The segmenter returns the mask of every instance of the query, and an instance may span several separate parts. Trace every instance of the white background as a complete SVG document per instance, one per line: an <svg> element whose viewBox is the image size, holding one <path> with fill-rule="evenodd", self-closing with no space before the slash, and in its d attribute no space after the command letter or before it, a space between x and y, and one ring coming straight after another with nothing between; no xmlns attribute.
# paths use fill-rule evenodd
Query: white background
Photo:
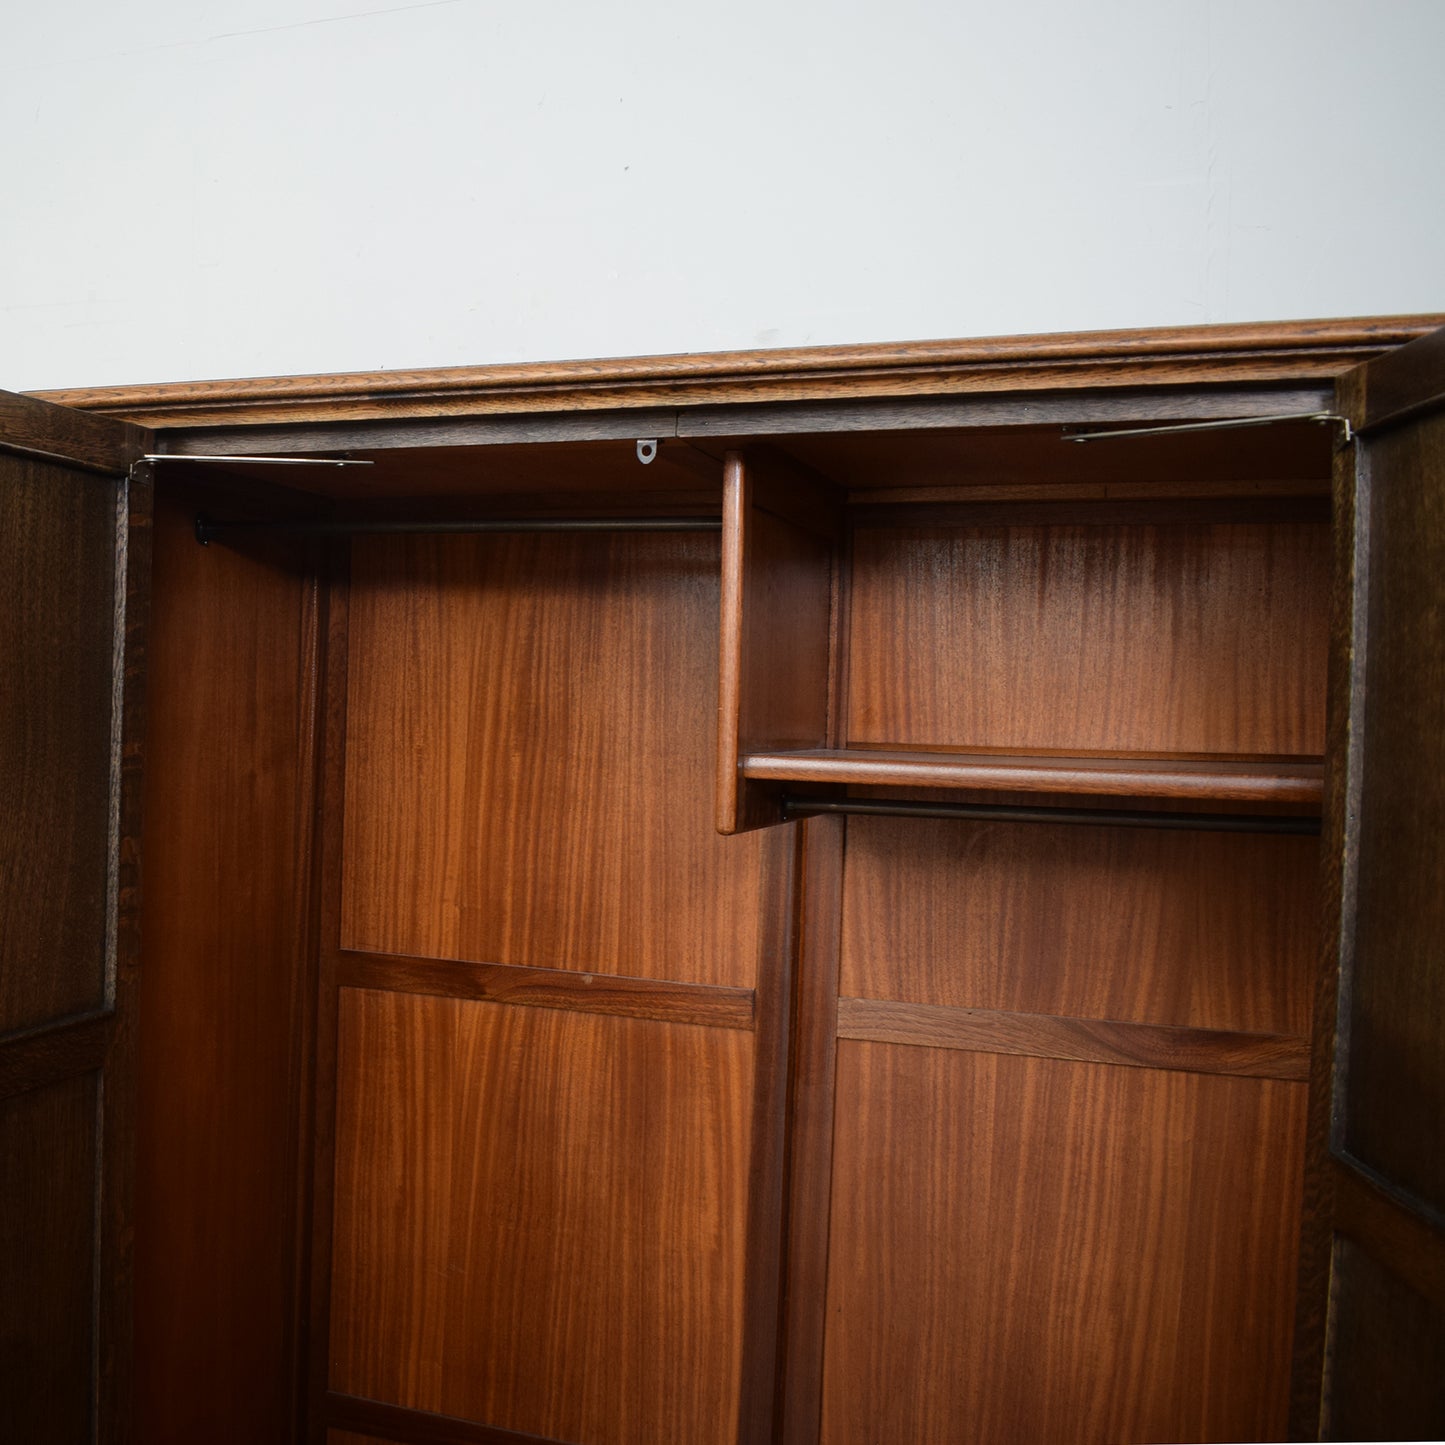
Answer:
<svg viewBox="0 0 1445 1445"><path fill-rule="evenodd" d="M1443 0L734 0L445 0L377 7L322 0L0 0L0 385L8 389L1103 328L1445 310L1445 81Z"/></svg>

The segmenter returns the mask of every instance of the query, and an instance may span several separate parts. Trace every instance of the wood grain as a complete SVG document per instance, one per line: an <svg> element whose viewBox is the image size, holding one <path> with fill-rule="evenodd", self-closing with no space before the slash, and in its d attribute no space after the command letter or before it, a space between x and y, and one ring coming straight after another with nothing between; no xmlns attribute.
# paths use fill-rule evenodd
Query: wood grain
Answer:
<svg viewBox="0 0 1445 1445"><path fill-rule="evenodd" d="M342 987L390 990L412 994L492 1001L512 1005L551 1008L697 1025L752 1030L756 1023L754 990L633 978L612 974L587 974L571 970L530 968L348 952L340 956L337 979Z"/></svg>
<svg viewBox="0 0 1445 1445"><path fill-rule="evenodd" d="M0 833L0 1035L99 1008L107 1001L106 970L117 526L115 483L53 464L0 455L0 638L6 678L0 692L0 811L5 821Z"/></svg>
<svg viewBox="0 0 1445 1445"><path fill-rule="evenodd" d="M1437 328L1376 358L1369 364L1358 367L1354 374L1360 383L1356 406L1351 407L1351 418L1357 430L1367 430L1397 422L1430 406L1438 407L1445 398L1445 328Z"/></svg>
<svg viewBox="0 0 1445 1445"><path fill-rule="evenodd" d="M803 824L802 896L799 903L801 932L796 970L790 1116L788 1224L783 1323L784 1347L779 1416L781 1441L815 1441L819 1429L826 1309L835 1081L836 1011L845 825L841 818L816 818Z"/></svg>
<svg viewBox="0 0 1445 1445"><path fill-rule="evenodd" d="M779 1397L783 1331L789 1129L788 1106L794 1035L793 1001L798 939L801 847L800 829L773 829L766 838L762 863L764 879L753 1078L744 1263L744 1314L741 1350L737 1440L765 1445L772 1440Z"/></svg>
<svg viewBox="0 0 1445 1445"><path fill-rule="evenodd" d="M327 1430L326 1445L388 1445L392 1442L403 1442L407 1445L566 1445L566 1442L548 1442L532 1434L505 1430L448 1417L332 1394L326 1400L327 1417L351 1427L348 1431ZM351 1433L361 1429L365 1434Z"/></svg>
<svg viewBox="0 0 1445 1445"><path fill-rule="evenodd" d="M1414 1291L1406 1281L1388 1271L1350 1239L1337 1240L1333 1265L1330 1355L1326 1365L1325 1407L1321 1440L1438 1440L1445 1431L1445 1310Z"/></svg>
<svg viewBox="0 0 1445 1445"><path fill-rule="evenodd" d="M1445 555L1445 407L1429 417L1361 440L1370 449L1369 548L1364 687L1366 703L1359 761L1364 792L1359 815L1357 893L1347 990L1348 1044L1337 1107L1343 1112L1343 1150L1441 1212L1445 1212L1445 1152L1439 1147L1441 1118L1445 1116L1445 1052L1441 1049L1440 1022L1445 1016L1445 977L1439 965L1445 906L1438 847L1445 814L1445 639L1437 598Z"/></svg>
<svg viewBox="0 0 1445 1445"><path fill-rule="evenodd" d="M736 1432L752 1040L742 1032L348 989L342 994L330 1386L340 1392L565 1440L730 1442Z"/></svg>
<svg viewBox="0 0 1445 1445"><path fill-rule="evenodd" d="M353 544L342 943L354 950L558 968L745 988L754 985L758 877L757 840L724 840L694 822L707 816L712 793L717 619L717 538L655 534L605 537L546 536L368 539Z"/></svg>
<svg viewBox="0 0 1445 1445"><path fill-rule="evenodd" d="M137 1428L145 1442L287 1440L291 1431L293 1349L286 1326L292 1308L303 997L310 983L297 919L306 867L299 823L306 789L304 695L310 658L303 623L307 585L294 547L245 552L196 546L191 528L197 501L190 492L162 491L156 514L154 611L150 655L150 750L145 796L146 892L143 921L136 1245L137 1285Z"/></svg>
<svg viewBox="0 0 1445 1445"><path fill-rule="evenodd" d="M1074 425L984 426L872 432L838 432L789 436L784 444L790 453L828 475L848 490L850 501L863 505L932 500L945 490L960 499L989 500L990 491L1015 500L1056 498L1072 492L1107 502L1138 495L1212 498L1328 494L1332 446L1331 427L1295 422L1236 431L1192 432L1079 444L1068 439Z"/></svg>
<svg viewBox="0 0 1445 1445"><path fill-rule="evenodd" d="M822 1439L833 1445L884 1440L1059 1441L1264 1440L1284 1429L1304 1095L1299 1085L846 1042L839 1049Z"/></svg>
<svg viewBox="0 0 1445 1445"><path fill-rule="evenodd" d="M134 1438L134 1259L140 1011L142 880L142 818L146 772L154 493L152 467L141 461L133 466L117 497L118 521L122 523L116 566L125 592L116 600L114 669L116 723L112 743L112 909L108 989L112 1026L102 1078L98 1320L99 1445L128 1445Z"/></svg>
<svg viewBox="0 0 1445 1445"><path fill-rule="evenodd" d="M1317 756L1323 751L1329 536L1324 524L986 527L964 530L858 528L853 545L847 745L1058 751Z"/></svg>
<svg viewBox="0 0 1445 1445"><path fill-rule="evenodd" d="M718 832L727 835L781 821L772 791L750 786L739 768L740 757L760 747L814 747L827 741L833 568L831 543L772 505L771 493L782 490L782 483L751 455L727 453L724 486L718 699L716 818Z"/></svg>
<svg viewBox="0 0 1445 1445"><path fill-rule="evenodd" d="M1330 1158L1328 1171L1332 1188L1335 1234L1357 1241L1387 1270L1409 1283L1414 1292L1429 1300L1445 1319L1445 1235L1383 1181L1364 1175L1356 1166L1337 1158Z"/></svg>
<svg viewBox="0 0 1445 1445"><path fill-rule="evenodd" d="M1002 752L898 751L883 748L745 752L739 765L742 777L760 780L881 786L946 788L1068 795L1244 801L1311 806L1320 804L1323 765L1313 761L1225 761L1134 756L1126 758L1019 755Z"/></svg>
<svg viewBox="0 0 1445 1445"><path fill-rule="evenodd" d="M164 465L166 476L209 481L223 477L251 484L276 483L279 472L286 486L313 498L344 499L354 508L418 511L468 503L480 512L504 511L525 515L564 508L573 515L610 514L631 509L653 513L677 509L717 516L722 465L689 443L671 437L671 419L652 462L644 465L637 456L637 439L655 437L646 415L628 415L612 426L593 413L589 419L564 426L555 419L524 431L518 422L371 424L346 429L292 428L269 431L263 440L238 431L174 441L167 451L178 459ZM257 455L342 456L368 465L349 467L279 467L239 459ZM207 456L238 455L236 460L201 465L183 460L189 450ZM579 438L566 435L584 427L617 435Z"/></svg>
<svg viewBox="0 0 1445 1445"><path fill-rule="evenodd" d="M1307 838L998 823L856 818L849 821L842 917L840 992L862 998L1267 1034L1307 1036L1319 943L1318 842Z"/></svg>
<svg viewBox="0 0 1445 1445"><path fill-rule="evenodd" d="M0 1051L0 1101L81 1074L98 1071L104 1065L114 1030L114 1016L107 1012L74 1018L7 1037Z"/></svg>
<svg viewBox="0 0 1445 1445"><path fill-rule="evenodd" d="M92 415L87 412L0 390L0 450L33 454L65 463L69 467L103 472L115 476L123 473L149 448L150 436L143 428Z"/></svg>
<svg viewBox="0 0 1445 1445"><path fill-rule="evenodd" d="M1127 386L1322 379L1443 324L1440 315L1083 333L857 346L840 346L592 361L71 389L43 394L68 406L107 411L164 427L409 415L503 413L768 400Z"/></svg>
<svg viewBox="0 0 1445 1445"><path fill-rule="evenodd" d="M1316 976L1295 1337L1289 1432L1291 1440L1319 1439L1329 1279L1333 1249L1333 1160L1330 1154L1333 1105L1333 1066L1338 1015L1339 985L1347 891L1353 889L1353 867L1345 864L1359 810L1361 777L1351 758L1363 705L1363 650L1356 647L1357 587L1367 572L1368 548L1361 543L1369 508L1357 505L1356 444L1337 451L1332 479L1332 574L1324 794L1321 839L1321 950ZM1334 410L1350 416L1349 404L1340 397ZM1363 607L1357 612L1363 637Z"/></svg>
<svg viewBox="0 0 1445 1445"><path fill-rule="evenodd" d="M98 1092L95 1076L79 1076L0 1102L0 1296L0 1439L34 1445L70 1445L92 1439L97 1403L93 1384L96 1365L96 1277Z"/></svg>
<svg viewBox="0 0 1445 1445"><path fill-rule="evenodd" d="M837 1031L840 1038L1128 1066L1304 1082L1308 1073L1308 1040L1297 1036L1196 1029L1109 1020L895 1002L885 1000L843 997L837 1000Z"/></svg>

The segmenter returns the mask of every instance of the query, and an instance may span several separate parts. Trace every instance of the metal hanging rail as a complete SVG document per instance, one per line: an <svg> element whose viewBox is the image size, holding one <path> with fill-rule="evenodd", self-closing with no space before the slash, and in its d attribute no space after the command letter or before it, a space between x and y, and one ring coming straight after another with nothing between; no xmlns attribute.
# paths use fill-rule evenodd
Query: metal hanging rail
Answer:
<svg viewBox="0 0 1445 1445"><path fill-rule="evenodd" d="M411 520L289 520L245 521L213 519L198 515L195 524L195 537L200 544L259 535L317 538L362 535L525 533L705 532L722 530L720 516L669 516L581 518L568 517Z"/></svg>
<svg viewBox="0 0 1445 1445"><path fill-rule="evenodd" d="M1027 806L876 799L810 797L785 795L782 801L783 819L792 820L827 814L935 819L1022 822L1314 836L1321 832L1320 818L1308 816L1162 812L1112 809L1086 809L1044 805Z"/></svg>

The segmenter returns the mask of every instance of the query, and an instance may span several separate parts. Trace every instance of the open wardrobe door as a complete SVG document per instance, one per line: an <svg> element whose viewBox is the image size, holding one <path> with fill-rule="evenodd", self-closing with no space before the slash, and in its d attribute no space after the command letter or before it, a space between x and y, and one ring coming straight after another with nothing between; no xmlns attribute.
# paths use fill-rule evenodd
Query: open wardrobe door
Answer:
<svg viewBox="0 0 1445 1445"><path fill-rule="evenodd" d="M149 434L137 427L0 392L0 974L0 1364L0 1439L33 1445L115 1444L129 1438L130 1311L129 1264L141 716L150 490L144 455Z"/></svg>
<svg viewBox="0 0 1445 1445"><path fill-rule="evenodd" d="M1339 922L1337 995L1323 999L1321 1024L1334 1033L1333 1058L1321 1055L1316 1081L1318 1233L1314 1243L1314 1311L1325 1310L1318 1434L1332 1440L1440 1438L1445 1432L1445 886L1445 330L1431 334L1343 376L1338 397L1354 438L1340 453L1336 504L1340 588L1333 681L1333 770L1327 804L1327 866ZM1296 1427L1312 1434L1308 1396ZM1312 1261L1306 1244L1306 1295ZM1307 1340L1309 1301L1301 1318Z"/></svg>

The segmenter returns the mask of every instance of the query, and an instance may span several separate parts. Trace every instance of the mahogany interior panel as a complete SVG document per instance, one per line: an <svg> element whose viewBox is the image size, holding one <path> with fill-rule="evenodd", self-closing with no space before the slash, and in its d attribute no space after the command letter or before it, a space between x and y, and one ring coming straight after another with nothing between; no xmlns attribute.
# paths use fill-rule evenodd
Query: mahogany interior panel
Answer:
<svg viewBox="0 0 1445 1445"><path fill-rule="evenodd" d="M0 1102L0 1295L0 1439L30 1445L68 1445L92 1439L93 1394L75 1385L91 1379L95 1361L97 1122L97 1077L76 1076Z"/></svg>
<svg viewBox="0 0 1445 1445"><path fill-rule="evenodd" d="M330 1385L337 1391L567 1441L731 1441L736 1430L753 1045L750 1032L348 988L341 993Z"/></svg>
<svg viewBox="0 0 1445 1445"><path fill-rule="evenodd" d="M937 1005L1291 1035L1308 1034L1318 939L1318 841L1305 837L985 822L854 818L847 825L839 993L849 996Z"/></svg>
<svg viewBox="0 0 1445 1445"><path fill-rule="evenodd" d="M1110 525L858 526L853 541L845 745L1233 755L1318 755L1323 749L1330 548L1327 523L1300 521Z"/></svg>
<svg viewBox="0 0 1445 1445"><path fill-rule="evenodd" d="M0 928L0 1035L102 1007L104 992L110 792L116 521L115 481L5 454L0 463L0 650L5 676L0 692Z"/></svg>
<svg viewBox="0 0 1445 1445"><path fill-rule="evenodd" d="M255 552L195 544L193 493L167 490L156 499L154 548L155 595L149 646L149 715L144 806L144 864L136 1202L136 1397L138 1436L148 1442L247 1442L290 1438L295 1345L290 1336L296 1225L302 1019L311 983L301 938L301 889L309 867L299 823L306 791L307 722L301 706L314 661L305 610L309 591L293 551L268 543Z"/></svg>
<svg viewBox="0 0 1445 1445"><path fill-rule="evenodd" d="M829 1445L886 1440L1057 1441L1277 1439L1285 1425L1305 1099L1303 1085L844 1041L838 1048L822 1437Z"/></svg>
<svg viewBox="0 0 1445 1445"><path fill-rule="evenodd" d="M723 834L778 822L777 803L767 791L748 784L738 766L739 757L756 748L818 747L826 742L829 721L830 627L832 608L832 545L794 518L769 510L769 499L785 493L764 461L730 452L725 477L718 710L716 823Z"/></svg>
<svg viewBox="0 0 1445 1445"><path fill-rule="evenodd" d="M678 534L370 538L353 544L341 942L351 949L752 987L758 943L758 840L718 837L711 828L717 661L718 543L716 536Z"/></svg>

